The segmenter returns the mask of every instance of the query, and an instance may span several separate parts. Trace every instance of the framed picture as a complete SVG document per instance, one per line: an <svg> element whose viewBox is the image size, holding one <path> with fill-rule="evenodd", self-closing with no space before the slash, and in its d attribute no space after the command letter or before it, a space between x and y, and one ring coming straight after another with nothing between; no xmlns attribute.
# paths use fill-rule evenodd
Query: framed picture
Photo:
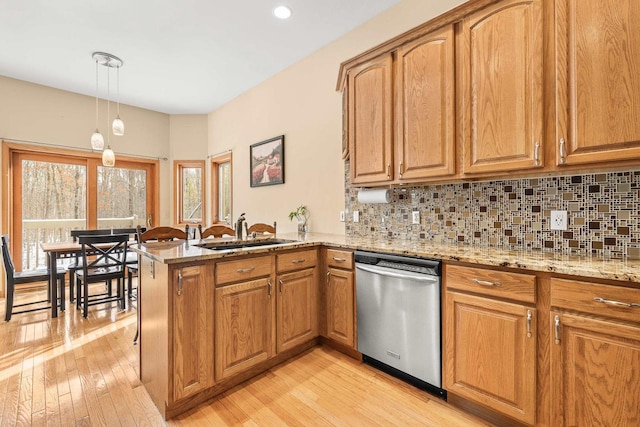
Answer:
<svg viewBox="0 0 640 427"><path fill-rule="evenodd" d="M250 187L256 187L281 184L284 184L284 134L270 139L256 143L250 146Z"/></svg>

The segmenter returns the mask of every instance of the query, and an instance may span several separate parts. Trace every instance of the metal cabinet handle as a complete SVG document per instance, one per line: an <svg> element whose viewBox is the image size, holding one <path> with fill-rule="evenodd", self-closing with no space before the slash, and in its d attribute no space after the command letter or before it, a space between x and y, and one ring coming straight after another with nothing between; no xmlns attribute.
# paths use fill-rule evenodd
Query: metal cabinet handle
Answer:
<svg viewBox="0 0 640 427"><path fill-rule="evenodd" d="M630 308L636 307L640 307L640 304L636 303L628 303L611 300L604 299L599 297L595 297L597 298L593 298L593 301L602 303L608 305Z"/></svg>
<svg viewBox="0 0 640 427"><path fill-rule="evenodd" d="M268 279L268 283L267 281L268 287L268 298L271 298L272 292L272 284L271 279Z"/></svg>
<svg viewBox="0 0 640 427"><path fill-rule="evenodd" d="M502 283L498 282L494 282L482 280L475 278L471 280L477 284L485 286L489 286L500 287Z"/></svg>
<svg viewBox="0 0 640 427"><path fill-rule="evenodd" d="M555 339L555 344L560 344L560 319L558 315L556 315L554 319Z"/></svg>
<svg viewBox="0 0 640 427"><path fill-rule="evenodd" d="M254 268L256 267L250 267L252 268L237 269L237 272L240 273L245 273L250 272L256 269Z"/></svg>
<svg viewBox="0 0 640 427"><path fill-rule="evenodd" d="M563 138L561 138L559 142L560 158L560 162L561 164L565 164L566 160L565 147L565 139Z"/></svg>
<svg viewBox="0 0 640 427"><path fill-rule="evenodd" d="M535 166L539 166L540 164L540 143L538 140L535 144L534 154Z"/></svg>
<svg viewBox="0 0 640 427"><path fill-rule="evenodd" d="M399 176L402 177L404 171L403 162L400 162L399 169Z"/></svg>
<svg viewBox="0 0 640 427"><path fill-rule="evenodd" d="M342 258L332 257L333 261L338 262L346 262L346 258Z"/></svg>
<svg viewBox="0 0 640 427"><path fill-rule="evenodd" d="M392 164L388 163L387 168L387 177L390 178L391 171L390 167L391 169L391 165Z"/></svg>
<svg viewBox="0 0 640 427"><path fill-rule="evenodd" d="M532 312L531 310L527 310L527 337L530 338L532 337Z"/></svg>
<svg viewBox="0 0 640 427"><path fill-rule="evenodd" d="M177 295L180 296L182 295L183 287L183 279L182 272L181 269L178 273L178 286Z"/></svg>
<svg viewBox="0 0 640 427"><path fill-rule="evenodd" d="M280 291L281 295L283 292L283 280L281 279L279 279Z"/></svg>
<svg viewBox="0 0 640 427"><path fill-rule="evenodd" d="M307 260L304 259L298 259L290 261L294 264L298 264L303 263Z"/></svg>
<svg viewBox="0 0 640 427"><path fill-rule="evenodd" d="M329 272L331 271L327 272L326 278L327 284L330 284L330 280L331 272Z"/></svg>

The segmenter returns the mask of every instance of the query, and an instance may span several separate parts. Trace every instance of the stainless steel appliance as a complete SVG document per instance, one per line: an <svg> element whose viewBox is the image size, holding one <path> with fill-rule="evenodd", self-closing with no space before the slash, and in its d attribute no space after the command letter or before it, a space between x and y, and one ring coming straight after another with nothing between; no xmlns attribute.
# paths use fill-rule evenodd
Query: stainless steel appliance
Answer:
<svg viewBox="0 0 640 427"><path fill-rule="evenodd" d="M356 271L357 325L357 348L363 355L365 361L437 394L447 396L441 385L441 262L436 260L360 251L355 252Z"/></svg>

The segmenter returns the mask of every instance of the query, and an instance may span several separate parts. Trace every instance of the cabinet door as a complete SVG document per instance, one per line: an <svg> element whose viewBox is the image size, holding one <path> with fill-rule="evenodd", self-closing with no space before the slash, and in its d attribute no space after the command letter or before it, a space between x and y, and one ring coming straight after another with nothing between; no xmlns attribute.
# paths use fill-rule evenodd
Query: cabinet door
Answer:
<svg viewBox="0 0 640 427"><path fill-rule="evenodd" d="M213 370L214 363L213 348L213 322L214 314L212 308L214 297L214 287L212 269L212 265L196 265L177 268L172 271L173 306L171 335L168 343L173 343L172 358L169 363L172 374L169 379L172 384L174 401L180 399L207 388L214 384Z"/></svg>
<svg viewBox="0 0 640 427"><path fill-rule="evenodd" d="M557 151L557 164L579 164L640 158L640 25L640 3L636 0L556 0L556 6L557 104L557 142L564 141Z"/></svg>
<svg viewBox="0 0 640 427"><path fill-rule="evenodd" d="M551 339L552 425L561 426L588 426L592 425L615 426L640 426L640 341L640 328L580 316L551 312Z"/></svg>
<svg viewBox="0 0 640 427"><path fill-rule="evenodd" d="M386 54L377 59L363 64L350 70L348 78L348 116L350 156L351 184L357 184L389 181L393 178L392 137L392 129L393 125L392 114L393 97L392 90L392 61L391 54Z"/></svg>
<svg viewBox="0 0 640 427"><path fill-rule="evenodd" d="M491 299L452 292L448 292L446 299L445 348L445 364L444 387L450 392L487 406L496 411L523 422L533 424L535 420L536 402L536 331L535 310L522 305L504 302Z"/></svg>
<svg viewBox="0 0 640 427"><path fill-rule="evenodd" d="M273 325L275 301L275 296L272 281L267 278L217 288L215 292L216 296L216 322L215 329L216 379L218 380L232 376L270 358L274 355Z"/></svg>
<svg viewBox="0 0 640 427"><path fill-rule="evenodd" d="M352 271L329 268L326 281L326 295L327 337L350 347L354 347L354 324L355 320L354 313L354 275Z"/></svg>
<svg viewBox="0 0 640 427"><path fill-rule="evenodd" d="M543 105L542 5L540 0L505 0L471 15L463 21L459 52L461 79L461 115L460 134L463 140L463 173L497 172L542 167Z"/></svg>
<svg viewBox="0 0 640 427"><path fill-rule="evenodd" d="M277 352L281 352L296 346L316 337L318 333L318 285L316 269L313 268L278 276L277 328Z"/></svg>
<svg viewBox="0 0 640 427"><path fill-rule="evenodd" d="M455 136L454 59L454 35L453 26L449 26L402 46L397 53L396 102L397 131L395 142L397 151L396 170L398 179L418 179L451 175L455 173Z"/></svg>

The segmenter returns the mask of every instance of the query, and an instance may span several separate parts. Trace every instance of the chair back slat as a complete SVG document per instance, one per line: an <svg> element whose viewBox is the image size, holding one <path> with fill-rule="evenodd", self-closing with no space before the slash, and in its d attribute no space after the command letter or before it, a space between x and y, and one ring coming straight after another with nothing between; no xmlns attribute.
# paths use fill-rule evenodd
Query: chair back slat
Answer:
<svg viewBox="0 0 640 427"><path fill-rule="evenodd" d="M155 240L160 241L168 241L176 239L187 239L188 231L188 224L186 227L186 231L177 228L165 226L161 226L149 229L144 232L140 231L138 239L138 243L143 243L149 241Z"/></svg>
<svg viewBox="0 0 640 427"><path fill-rule="evenodd" d="M78 236L78 242L82 247L82 255L84 262L84 268L87 270L98 267L103 268L124 266L126 261L127 245L130 238L128 234L122 234L110 235L82 235Z"/></svg>
<svg viewBox="0 0 640 427"><path fill-rule="evenodd" d="M202 226L198 225L199 232L200 234L200 238L203 239L212 236L216 238L224 237L224 235L235 236L235 230L229 227L222 225L213 225L203 230Z"/></svg>
<svg viewBox="0 0 640 427"><path fill-rule="evenodd" d="M2 242L2 249L3 261L5 270L7 277L7 281L13 282L14 275L15 273L15 269L13 261L11 255L9 245L9 236L5 234L1 236Z"/></svg>

